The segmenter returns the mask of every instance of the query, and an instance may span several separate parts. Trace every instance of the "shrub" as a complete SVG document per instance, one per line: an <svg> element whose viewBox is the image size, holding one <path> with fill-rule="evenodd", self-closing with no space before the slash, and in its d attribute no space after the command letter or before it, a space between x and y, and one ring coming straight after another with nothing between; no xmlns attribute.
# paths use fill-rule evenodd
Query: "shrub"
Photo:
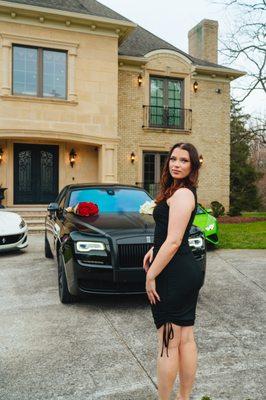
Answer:
<svg viewBox="0 0 266 400"><path fill-rule="evenodd" d="M240 206L235 204L236 205L230 206L228 214L230 216L238 216L242 215L241 212L241 208Z"/></svg>
<svg viewBox="0 0 266 400"><path fill-rule="evenodd" d="M213 201L212 203L211 201L212 214L216 219L219 215L220 216L224 215L225 209L223 205L217 201Z"/></svg>

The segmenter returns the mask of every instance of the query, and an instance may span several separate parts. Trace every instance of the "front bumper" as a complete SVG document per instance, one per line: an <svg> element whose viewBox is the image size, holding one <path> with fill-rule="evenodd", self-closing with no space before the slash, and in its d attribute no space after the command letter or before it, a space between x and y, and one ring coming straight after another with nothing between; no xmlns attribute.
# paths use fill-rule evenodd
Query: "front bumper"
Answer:
<svg viewBox="0 0 266 400"><path fill-rule="evenodd" d="M145 286L146 278L146 274L142 266L137 268L131 268L119 267L115 268L111 265L91 265L78 260L72 259L67 266L68 271L73 270L69 275L72 279L68 280L70 293L74 295L91 294L141 294L146 293ZM195 256L203 275L203 282L204 282L206 263L206 252L198 252Z"/></svg>
<svg viewBox="0 0 266 400"><path fill-rule="evenodd" d="M11 235L0 235L0 252L3 252L16 250L20 250L28 246L28 235L27 237L28 232L28 228L26 227L18 233Z"/></svg>
<svg viewBox="0 0 266 400"><path fill-rule="evenodd" d="M143 268L119 269L120 270L115 269L111 266L100 267L90 266L83 267L76 263L78 292L81 294L84 293L118 294L141 294L145 293L145 281L146 275Z"/></svg>

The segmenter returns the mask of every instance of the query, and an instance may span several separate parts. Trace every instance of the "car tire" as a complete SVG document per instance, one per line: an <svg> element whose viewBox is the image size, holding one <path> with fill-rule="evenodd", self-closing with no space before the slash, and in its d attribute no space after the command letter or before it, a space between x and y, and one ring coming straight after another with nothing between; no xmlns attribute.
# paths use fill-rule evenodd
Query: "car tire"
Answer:
<svg viewBox="0 0 266 400"><path fill-rule="evenodd" d="M47 238L46 231L45 234L45 257L47 258L51 258L49 259L53 258L53 255L51 251L50 245Z"/></svg>
<svg viewBox="0 0 266 400"><path fill-rule="evenodd" d="M77 299L77 296L75 296L71 295L68 289L67 282L66 274L65 273L64 260L62 254L59 253L57 258L58 262L58 284L59 296L61 303L66 304L74 303Z"/></svg>

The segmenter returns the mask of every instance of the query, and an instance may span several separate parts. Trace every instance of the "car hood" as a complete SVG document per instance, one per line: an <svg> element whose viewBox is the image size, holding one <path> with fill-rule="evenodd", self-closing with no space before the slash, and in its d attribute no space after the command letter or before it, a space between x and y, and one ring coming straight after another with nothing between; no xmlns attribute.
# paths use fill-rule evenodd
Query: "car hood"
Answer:
<svg viewBox="0 0 266 400"><path fill-rule="evenodd" d="M195 225L201 227L199 228L205 229L205 227L211 224L215 224L216 222L216 218L211 215L207 213L205 214L200 214L196 215L194 219L194 223Z"/></svg>
<svg viewBox="0 0 266 400"><path fill-rule="evenodd" d="M16 234L20 232L22 230L19 226L20 222L21 222L21 218L18 214L11 212L4 211L0 211L0 235L3 236L3 235Z"/></svg>
<svg viewBox="0 0 266 400"><path fill-rule="evenodd" d="M68 215L67 217L71 222L80 232L89 233L96 233L104 235L120 236L124 233L131 234L143 234L147 233L151 234L154 229L155 223L152 215L142 214L135 212L128 212L126 213L105 213L95 216L83 217L72 214Z"/></svg>
<svg viewBox="0 0 266 400"><path fill-rule="evenodd" d="M84 217L78 216L74 214L68 214L67 218L69 221L79 232L91 234L98 234L106 236L112 235L117 237L134 235L148 234L153 235L155 226L155 222L152 215L146 214L141 214L137 212L129 212L125 213L104 213L96 216ZM192 226L189 233L195 233L201 230L197 226Z"/></svg>

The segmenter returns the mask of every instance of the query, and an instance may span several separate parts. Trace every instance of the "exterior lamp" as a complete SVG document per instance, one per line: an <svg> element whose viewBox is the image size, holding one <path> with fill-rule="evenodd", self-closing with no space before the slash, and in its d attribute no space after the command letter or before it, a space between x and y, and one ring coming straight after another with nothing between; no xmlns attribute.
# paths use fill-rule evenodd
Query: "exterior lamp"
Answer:
<svg viewBox="0 0 266 400"><path fill-rule="evenodd" d="M69 159L71 167L73 168L75 161L75 159L77 155L74 149L72 148L69 154Z"/></svg>
<svg viewBox="0 0 266 400"><path fill-rule="evenodd" d="M199 157L199 161L202 166L203 163L203 158L202 153Z"/></svg>
<svg viewBox="0 0 266 400"><path fill-rule="evenodd" d="M0 147L0 163L2 163L3 159L3 152L4 154L2 147Z"/></svg>
<svg viewBox="0 0 266 400"><path fill-rule="evenodd" d="M198 83L196 80L193 84L193 89L195 93L197 92L198 88Z"/></svg>
<svg viewBox="0 0 266 400"><path fill-rule="evenodd" d="M136 153L132 152L130 158L131 159L131 163L134 163L135 161L135 154Z"/></svg>
<svg viewBox="0 0 266 400"><path fill-rule="evenodd" d="M141 86L143 82L143 78L141 74L139 74L138 77L138 85Z"/></svg>

